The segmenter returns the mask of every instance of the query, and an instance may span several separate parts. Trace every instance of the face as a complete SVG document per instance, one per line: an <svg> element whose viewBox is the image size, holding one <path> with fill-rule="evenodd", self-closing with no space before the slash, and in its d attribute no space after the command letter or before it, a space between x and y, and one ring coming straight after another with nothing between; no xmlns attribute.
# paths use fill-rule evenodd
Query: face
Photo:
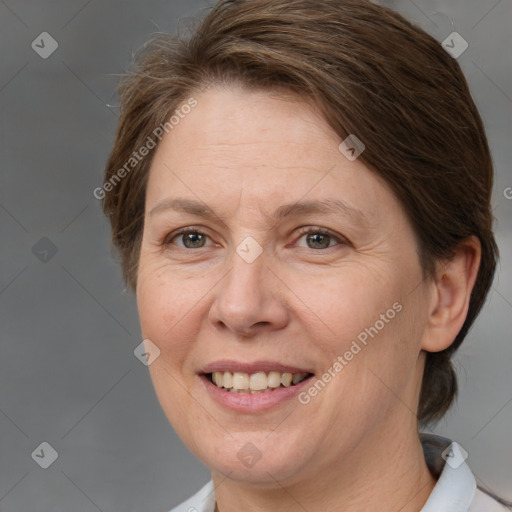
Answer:
<svg viewBox="0 0 512 512"><path fill-rule="evenodd" d="M405 429L416 429L415 411L422 370L421 342L427 327L429 288L423 281L412 229L401 207L388 187L358 159L350 161L337 149L341 141L312 106L295 97L262 92L248 92L233 86L196 95L197 106L161 140L152 163L147 189L145 219L137 287L137 298L143 336L161 351L149 368L158 399L168 419L190 450L217 474L229 474L233 478L269 486L274 480L291 482L316 476L358 454L383 446L382 435L397 436Z"/></svg>

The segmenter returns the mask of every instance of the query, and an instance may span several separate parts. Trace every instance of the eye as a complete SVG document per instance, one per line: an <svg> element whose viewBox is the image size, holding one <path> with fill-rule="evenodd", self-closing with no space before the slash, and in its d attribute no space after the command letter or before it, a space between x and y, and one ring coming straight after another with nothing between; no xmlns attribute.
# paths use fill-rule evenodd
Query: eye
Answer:
<svg viewBox="0 0 512 512"><path fill-rule="evenodd" d="M305 238L307 248L318 250L330 248L335 245L347 245L348 243L343 237L339 236L324 228L314 228L308 227L300 231L301 236L298 240Z"/></svg>
<svg viewBox="0 0 512 512"><path fill-rule="evenodd" d="M349 243L345 238L330 231L324 228L314 227L306 227L299 232L301 236L297 240L297 242L304 238L306 245L298 244L300 246L315 250L327 249L337 245L349 245ZM200 249L207 246L207 241L211 239L208 234L198 228L188 227L172 233L164 239L163 244L165 246L173 245L185 249Z"/></svg>
<svg viewBox="0 0 512 512"><path fill-rule="evenodd" d="M185 228L173 233L164 240L163 244L167 246L172 244L184 249L199 249L205 247L206 242L209 237L206 233L196 228ZM173 240L181 242L181 245Z"/></svg>

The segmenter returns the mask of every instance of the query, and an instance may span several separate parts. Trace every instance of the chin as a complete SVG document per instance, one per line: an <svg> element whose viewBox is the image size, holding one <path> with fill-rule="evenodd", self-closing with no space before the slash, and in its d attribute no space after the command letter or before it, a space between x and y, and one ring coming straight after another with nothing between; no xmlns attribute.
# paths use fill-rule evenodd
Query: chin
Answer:
<svg viewBox="0 0 512 512"><path fill-rule="evenodd" d="M276 483L291 482L299 478L304 469L308 467L308 457L302 443L294 442L293 437L284 435L286 441L276 435L267 431L260 433L243 433L233 434L233 437L228 436L216 445L213 442L204 447L199 454L196 449L195 455L211 470L233 480L255 484L264 487L275 487Z"/></svg>

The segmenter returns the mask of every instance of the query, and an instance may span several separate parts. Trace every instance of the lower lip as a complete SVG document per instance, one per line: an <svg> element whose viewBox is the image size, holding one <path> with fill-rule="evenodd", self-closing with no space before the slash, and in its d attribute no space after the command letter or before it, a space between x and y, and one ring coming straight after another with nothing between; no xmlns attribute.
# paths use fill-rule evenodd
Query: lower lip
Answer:
<svg viewBox="0 0 512 512"><path fill-rule="evenodd" d="M201 375L200 378L207 391L216 402L225 407L240 412L260 412L265 411L291 400L297 396L304 387L308 386L313 375L309 377L297 384L292 386L275 388L272 392L251 394L249 393L235 393L229 392L213 384L206 375Z"/></svg>

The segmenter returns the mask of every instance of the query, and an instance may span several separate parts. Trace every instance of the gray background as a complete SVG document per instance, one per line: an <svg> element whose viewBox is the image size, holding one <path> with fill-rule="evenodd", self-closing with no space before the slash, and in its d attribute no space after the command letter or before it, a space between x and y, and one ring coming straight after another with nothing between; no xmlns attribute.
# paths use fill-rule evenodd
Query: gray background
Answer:
<svg viewBox="0 0 512 512"><path fill-rule="evenodd" d="M5 0L0 2L0 93L1 149L0 217L2 242L0 285L1 330L0 351L0 509L4 512L166 511L184 499L210 478L207 469L184 448L158 405L146 367L135 358L132 351L141 342L134 296L124 288L114 254L109 247L109 228L91 191L102 184L103 168L111 146L117 119L115 88L119 75L125 72L134 51L155 31L175 31L179 20L195 15L208 4L204 1ZM382 3L398 10L441 41L455 29L470 45L459 58L486 126L497 172L493 203L502 262L486 307L456 358L461 389L459 403L434 430L459 441L469 454L468 461L480 482L512 500L512 384L510 370L512 364L511 323L512 200L511 147L512 84L511 80L512 0L403 1ZM42 32L49 32L60 46L48 59L42 59L30 46ZM47 469L40 468L30 454L45 440L58 452L58 459Z"/></svg>

